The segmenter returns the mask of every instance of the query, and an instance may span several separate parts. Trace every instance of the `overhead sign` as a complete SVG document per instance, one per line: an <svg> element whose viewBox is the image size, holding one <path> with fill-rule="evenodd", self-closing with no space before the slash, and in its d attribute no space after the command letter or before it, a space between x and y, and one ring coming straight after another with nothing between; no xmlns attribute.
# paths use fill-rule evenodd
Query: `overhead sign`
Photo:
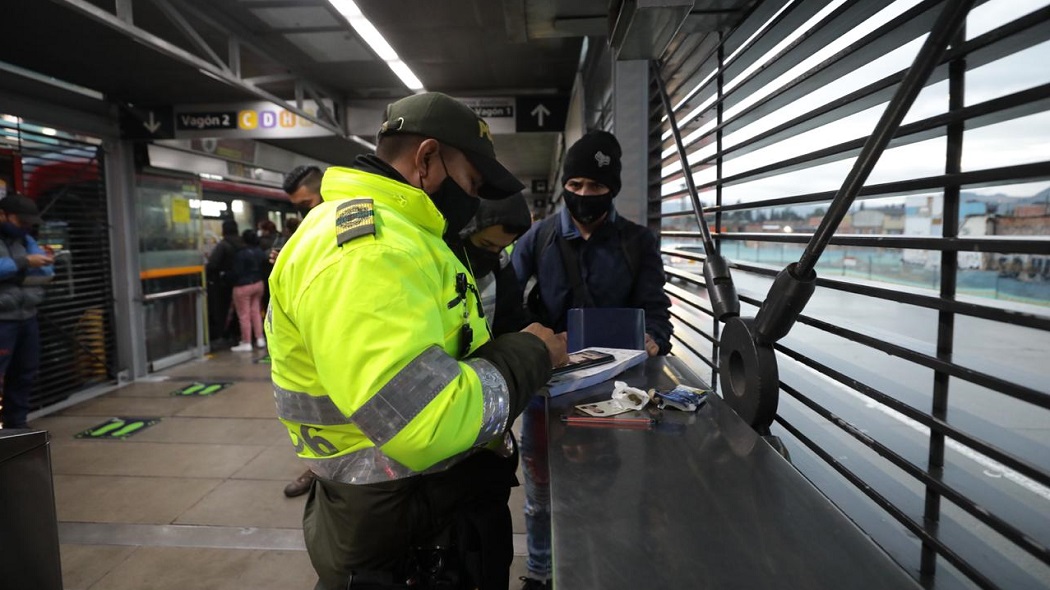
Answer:
<svg viewBox="0 0 1050 590"><path fill-rule="evenodd" d="M518 132L560 132L564 131L568 107L568 97L563 95L557 96L529 96L474 98L458 98L469 106L489 124L492 134L506 134Z"/></svg>
<svg viewBox="0 0 1050 590"><path fill-rule="evenodd" d="M564 132L568 108L568 96L522 96L517 98L516 127L517 132Z"/></svg>
<svg viewBox="0 0 1050 590"><path fill-rule="evenodd" d="M140 140L163 139L171 139L175 137L173 121L173 109L169 106L122 106L120 110L120 123L121 137L125 139Z"/></svg>
<svg viewBox="0 0 1050 590"><path fill-rule="evenodd" d="M249 102L205 105L179 105L174 108L174 128L176 138L248 138L271 139L331 136L333 132L273 103L265 102ZM315 101L304 101L302 110L316 117L319 110Z"/></svg>
<svg viewBox="0 0 1050 590"><path fill-rule="evenodd" d="M516 132L514 120L516 110L514 97L495 97L481 98L474 97L470 98L457 98L468 106L488 123L492 134L507 134Z"/></svg>
<svg viewBox="0 0 1050 590"><path fill-rule="evenodd" d="M549 192L548 183L547 179L533 179L531 182L531 192L534 194L544 194Z"/></svg>

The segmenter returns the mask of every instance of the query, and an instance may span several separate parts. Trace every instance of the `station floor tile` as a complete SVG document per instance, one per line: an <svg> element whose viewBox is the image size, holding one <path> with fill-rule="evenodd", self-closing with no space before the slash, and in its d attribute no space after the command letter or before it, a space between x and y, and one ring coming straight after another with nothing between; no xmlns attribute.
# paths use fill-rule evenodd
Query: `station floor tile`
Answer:
<svg viewBox="0 0 1050 590"><path fill-rule="evenodd" d="M228 478L267 448L263 446L206 444L135 442L114 440L80 440L61 446L61 452L53 452L52 463L54 473L68 475L104 475L209 478Z"/></svg>
<svg viewBox="0 0 1050 590"><path fill-rule="evenodd" d="M88 475L54 475L54 482L58 522L131 523L145 523L164 524L171 523L222 483L220 479L101 476Z"/></svg>
<svg viewBox="0 0 1050 590"><path fill-rule="evenodd" d="M227 480L212 490L196 504L177 518L175 524L219 525L224 526L249 527L289 528L301 529L306 495L289 499L282 494L283 482L276 483L268 480Z"/></svg>

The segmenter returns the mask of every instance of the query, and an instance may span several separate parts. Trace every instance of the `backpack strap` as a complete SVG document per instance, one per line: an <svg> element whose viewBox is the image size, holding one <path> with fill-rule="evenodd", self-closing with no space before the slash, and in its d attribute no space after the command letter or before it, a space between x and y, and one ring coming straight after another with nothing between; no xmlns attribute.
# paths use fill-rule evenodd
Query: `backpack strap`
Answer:
<svg viewBox="0 0 1050 590"><path fill-rule="evenodd" d="M642 231L631 231L635 229L629 221L621 216L617 216L615 223L619 234L621 249L626 260L633 284L639 271L641 254L639 244Z"/></svg>
<svg viewBox="0 0 1050 590"><path fill-rule="evenodd" d="M594 303L583 279L578 256L571 244L560 233L560 215L554 215L542 224L538 232L537 239L534 246L534 258L538 264L543 254L553 245L557 246L563 263L573 296L572 307L593 307Z"/></svg>
<svg viewBox="0 0 1050 590"><path fill-rule="evenodd" d="M572 307L580 308L585 307L596 307L582 276L577 252L567 240L558 232L555 237L572 291L573 297Z"/></svg>

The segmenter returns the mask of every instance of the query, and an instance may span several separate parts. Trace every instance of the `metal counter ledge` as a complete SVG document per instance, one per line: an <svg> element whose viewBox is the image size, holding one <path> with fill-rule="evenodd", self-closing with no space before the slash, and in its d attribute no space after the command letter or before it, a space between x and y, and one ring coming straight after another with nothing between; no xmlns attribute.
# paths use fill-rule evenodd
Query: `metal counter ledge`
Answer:
<svg viewBox="0 0 1050 590"><path fill-rule="evenodd" d="M759 437L716 395L694 414L659 409L660 419L650 430L568 425L560 420L576 404L610 398L613 383L608 382L547 400L547 408L555 588L562 590L674 588L807 589L894 589L920 587L790 464ZM638 388L670 389L677 383L704 386L678 359L656 357L616 378Z"/></svg>

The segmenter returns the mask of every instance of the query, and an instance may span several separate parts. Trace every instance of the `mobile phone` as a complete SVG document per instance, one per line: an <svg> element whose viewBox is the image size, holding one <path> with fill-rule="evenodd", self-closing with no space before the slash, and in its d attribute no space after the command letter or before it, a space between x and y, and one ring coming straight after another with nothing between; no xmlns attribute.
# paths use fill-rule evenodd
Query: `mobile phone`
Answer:
<svg viewBox="0 0 1050 590"><path fill-rule="evenodd" d="M554 368L552 372L554 376L589 367L614 362L616 358L612 355L591 350L585 350L570 354L568 363L560 367Z"/></svg>

